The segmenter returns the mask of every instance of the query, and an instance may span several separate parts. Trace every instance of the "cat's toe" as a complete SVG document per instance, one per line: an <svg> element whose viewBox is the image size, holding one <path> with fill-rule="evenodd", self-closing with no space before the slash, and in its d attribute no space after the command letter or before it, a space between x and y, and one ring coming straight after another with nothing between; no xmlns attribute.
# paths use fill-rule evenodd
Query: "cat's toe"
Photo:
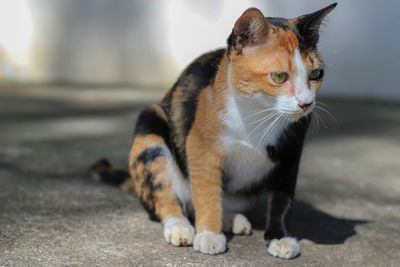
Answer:
<svg viewBox="0 0 400 267"><path fill-rule="evenodd" d="M189 246L192 244L195 233L193 226L190 223L186 218L176 218L172 217L174 218L170 218L165 222L164 227L164 237L167 242L170 243L175 246Z"/></svg>
<svg viewBox="0 0 400 267"><path fill-rule="evenodd" d="M232 228L233 235L234 234L238 235L242 234L249 235L251 232L251 228L252 230L251 224L245 216L241 214L236 214L233 219Z"/></svg>
<svg viewBox="0 0 400 267"><path fill-rule="evenodd" d="M267 245L267 249L268 253L275 257L277 257L286 259L290 259L295 257L300 254L300 249L299 244L296 238L290 237L283 237L285 238L271 240Z"/></svg>
<svg viewBox="0 0 400 267"><path fill-rule="evenodd" d="M216 234L208 232L203 232L196 235L194 241L193 246L195 250L195 251L199 251L205 254L209 254L213 255L223 253L226 249L226 239L224 235L222 234Z"/></svg>

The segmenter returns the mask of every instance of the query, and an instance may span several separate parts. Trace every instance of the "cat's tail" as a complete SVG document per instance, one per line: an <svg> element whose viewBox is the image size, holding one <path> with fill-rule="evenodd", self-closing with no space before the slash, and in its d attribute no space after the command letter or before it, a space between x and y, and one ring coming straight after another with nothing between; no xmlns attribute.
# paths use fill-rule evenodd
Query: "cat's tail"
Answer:
<svg viewBox="0 0 400 267"><path fill-rule="evenodd" d="M114 169L111 164L108 160L103 158L92 164L89 170L90 177L94 180L97 181L116 186L119 186L122 190L127 191L133 191L133 187L132 180L130 175L127 171L118 169Z"/></svg>

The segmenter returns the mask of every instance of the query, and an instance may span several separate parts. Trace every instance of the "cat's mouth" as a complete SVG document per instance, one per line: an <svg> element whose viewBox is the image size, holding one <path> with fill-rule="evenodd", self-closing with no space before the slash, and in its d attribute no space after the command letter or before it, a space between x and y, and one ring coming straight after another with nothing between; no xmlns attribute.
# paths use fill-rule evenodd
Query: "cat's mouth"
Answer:
<svg viewBox="0 0 400 267"><path fill-rule="evenodd" d="M311 105L306 108L307 109L300 108L294 111L286 110L282 110L280 111L283 115L284 114L286 120L291 121L296 121L302 118L307 116L312 112L314 108L314 104Z"/></svg>

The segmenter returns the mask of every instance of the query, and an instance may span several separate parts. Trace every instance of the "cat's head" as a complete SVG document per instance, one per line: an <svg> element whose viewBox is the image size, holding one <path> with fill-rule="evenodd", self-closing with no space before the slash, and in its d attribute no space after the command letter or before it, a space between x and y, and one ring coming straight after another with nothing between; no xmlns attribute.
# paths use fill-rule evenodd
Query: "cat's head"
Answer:
<svg viewBox="0 0 400 267"><path fill-rule="evenodd" d="M272 105L276 111L287 115L288 119L295 120L310 113L314 107L316 93L321 85L324 73L324 67L317 51L317 43L319 39L319 28L325 16L335 8L336 3L318 11L292 19L276 18L267 18L256 8L247 9L236 22L228 41L228 54L229 58L228 83L237 95L247 98L265 99L265 105Z"/></svg>

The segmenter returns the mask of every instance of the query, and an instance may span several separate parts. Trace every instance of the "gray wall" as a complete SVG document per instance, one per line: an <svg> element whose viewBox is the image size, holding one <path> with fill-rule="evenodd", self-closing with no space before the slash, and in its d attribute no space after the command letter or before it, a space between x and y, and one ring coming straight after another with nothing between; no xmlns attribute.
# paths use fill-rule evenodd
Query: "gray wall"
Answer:
<svg viewBox="0 0 400 267"><path fill-rule="evenodd" d="M255 6L261 9L266 16L292 17L320 9L333 1L293 0L270 1L264 0L245 1L219 0L169 0L138 1L117 0L14 0L0 3L0 25L6 23L22 36L21 27L30 28L25 39L26 44L23 52L12 52L12 43L0 26L0 79L4 81L15 80L23 82L59 82L109 84L132 84L156 86L164 90L174 81L184 66L194 57L201 53L223 45L236 19L246 7ZM397 84L397 79L400 74L400 52L398 48L400 23L398 16L400 1L354 0L350 1L340 1L336 9L330 15L322 29L320 49L327 66L327 76L321 94L335 96L400 100L400 91ZM18 10L26 8L29 12L17 12L9 3L16 3L21 6ZM12 14L7 17L1 14ZM25 22L22 26L16 23ZM21 16L29 19L20 19Z"/></svg>

